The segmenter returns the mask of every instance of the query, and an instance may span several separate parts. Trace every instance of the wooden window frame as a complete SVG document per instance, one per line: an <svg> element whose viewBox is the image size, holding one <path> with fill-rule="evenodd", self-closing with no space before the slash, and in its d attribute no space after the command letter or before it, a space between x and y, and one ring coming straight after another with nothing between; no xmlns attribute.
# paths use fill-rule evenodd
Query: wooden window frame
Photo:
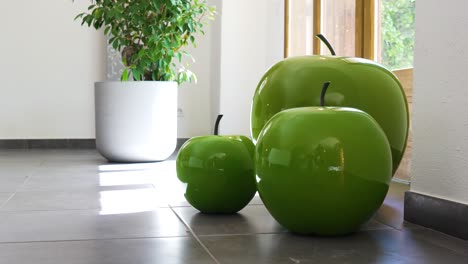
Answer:
<svg viewBox="0 0 468 264"><path fill-rule="evenodd" d="M356 0L356 24L355 41L356 39L355 48L355 56L373 60L375 52L374 38L375 26L375 0ZM322 0L313 0L313 34L314 36L321 33L321 15ZM284 18L285 18L284 57L288 57L289 53L289 32L290 22L289 12L290 0L285 0L285 13ZM313 54L317 55L321 54L321 48L320 41L316 38L313 39Z"/></svg>
<svg viewBox="0 0 468 264"><path fill-rule="evenodd" d="M375 26L376 22L375 15L375 0L356 0L356 7L355 56L373 60L375 59ZM410 172L409 170L411 162L410 158L412 146L412 131L410 123L407 149L394 178L398 178L403 182L410 182ZM407 96L408 104L411 114L413 87L413 67L405 69L398 69L393 71L395 75L399 78ZM321 32L321 24L322 0L313 0L313 35L315 36ZM290 0L285 0L285 31L284 54L285 58L289 56L289 23L290 19L289 14ZM319 39L314 38L313 43L313 54L317 55L321 54L321 44Z"/></svg>

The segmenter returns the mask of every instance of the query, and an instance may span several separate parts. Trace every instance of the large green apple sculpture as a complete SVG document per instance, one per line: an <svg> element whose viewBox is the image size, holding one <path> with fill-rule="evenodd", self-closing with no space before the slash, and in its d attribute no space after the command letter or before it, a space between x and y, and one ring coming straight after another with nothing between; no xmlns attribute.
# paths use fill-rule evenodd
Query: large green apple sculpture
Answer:
<svg viewBox="0 0 468 264"><path fill-rule="evenodd" d="M256 185L253 155L255 147L250 139L242 135L224 136L218 136L218 128L222 115L219 115L215 125L215 136L204 136L192 138L183 145L180 150L176 160L176 167L178 179L187 184L185 196L186 200L194 207L200 211L206 213L236 213L247 205L255 195L256 191Z"/></svg>
<svg viewBox="0 0 468 264"><path fill-rule="evenodd" d="M259 134L255 155L258 192L267 209L278 222L290 231L302 234L341 235L354 232L373 215L381 205L387 193L392 175L391 153L387 138L377 122L368 114L355 108L335 107L304 107L282 111L270 119ZM327 82L323 88L322 103L328 84Z"/></svg>
<svg viewBox="0 0 468 264"><path fill-rule="evenodd" d="M320 87L326 81L331 81L333 85L333 92L328 93L326 99L329 106L343 106L357 108L369 114L376 120L387 136L392 152L393 164L392 168L394 173L398 167L404 153L408 136L409 120L407 103L403 88L394 74L376 62L360 58L354 58L334 56L304 56L288 58L271 67L262 78L255 92L251 112L251 129L253 140L257 139L260 132L268 120L277 113L283 110L297 107L318 106L321 92ZM334 54L330 44L320 35L322 39Z"/></svg>

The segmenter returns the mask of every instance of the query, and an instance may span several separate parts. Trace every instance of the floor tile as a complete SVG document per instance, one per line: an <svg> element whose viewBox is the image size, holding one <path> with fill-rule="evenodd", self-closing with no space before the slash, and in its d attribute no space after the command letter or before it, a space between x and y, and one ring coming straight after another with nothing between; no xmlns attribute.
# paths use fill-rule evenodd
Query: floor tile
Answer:
<svg viewBox="0 0 468 264"><path fill-rule="evenodd" d="M0 242L47 241L122 238L162 237L179 236L184 236L188 235L187 231L185 227L171 210L167 208L162 208L147 212L137 212L130 210L127 212L120 212L92 210L48 211L29 211L0 213Z"/></svg>
<svg viewBox="0 0 468 264"><path fill-rule="evenodd" d="M0 149L0 161L5 160L14 160L30 158L39 159L39 156L37 155L31 155L30 151L21 149L2 149L4 148Z"/></svg>
<svg viewBox="0 0 468 264"><path fill-rule="evenodd" d="M94 187L90 188L72 189L65 191L39 191L17 192L0 210L1 211L16 211L39 210L68 210L91 209L99 209L103 211L107 211L111 210L116 212L132 210L139 211L150 211L159 207L169 207L164 198L153 188L153 185L132 185L130 186Z"/></svg>
<svg viewBox="0 0 468 264"><path fill-rule="evenodd" d="M180 264L184 263L201 264L215 263L198 243L193 238L187 237L179 237L177 238L137 239L111 240L77 241L63 242L23 243L5 244L0 244L0 263L28 264L32 263L43 264L129 264L133 263L137 264L151 264L155 263L168 264Z"/></svg>
<svg viewBox="0 0 468 264"><path fill-rule="evenodd" d="M65 158L61 159L56 158L54 159L46 159L43 163L41 167L47 170L67 171L74 170L92 169L101 172L124 171L132 171L153 170L158 171L162 173L168 168L175 173L175 161L168 160L161 162L139 163L111 163L107 161L102 158L94 157L89 158L75 159L69 159Z"/></svg>
<svg viewBox="0 0 468 264"><path fill-rule="evenodd" d="M175 188L171 189L172 190L172 195L170 195L174 198L168 203L173 207L191 207L190 203L187 202L184 196L185 191L185 187L182 183L181 186L178 187L174 193ZM258 194L257 192L256 194L253 198L249 203L248 205L263 205L263 203Z"/></svg>
<svg viewBox="0 0 468 264"><path fill-rule="evenodd" d="M387 225L383 224L379 222L374 219L371 219L365 223L360 227L360 231L378 230L391 229L393 229Z"/></svg>
<svg viewBox="0 0 468 264"><path fill-rule="evenodd" d="M232 215L209 215L200 213L186 202L184 195L186 186L177 179L175 168L175 156L164 162L125 164L109 163L94 150L0 150L0 204L4 204L0 211L0 263L30 263L45 264L68 263L76 264L87 263L212 263L210 257L189 233L183 222L187 223L221 263L435 263L468 263L468 242L403 221L403 200L407 185L392 183L384 203L375 216L354 235L331 238L295 235L282 228L267 211L258 195L240 213Z"/></svg>
<svg viewBox="0 0 468 264"><path fill-rule="evenodd" d="M263 205L263 201L261 199L258 193L258 191L253 198L249 203L249 205Z"/></svg>
<svg viewBox="0 0 468 264"><path fill-rule="evenodd" d="M4 205L6 201L10 198L13 193L0 193L0 210L3 204Z"/></svg>
<svg viewBox="0 0 468 264"><path fill-rule="evenodd" d="M6 162L0 161L0 179L4 177L26 177L31 176L39 169L40 165L31 164L24 162L20 161L16 162Z"/></svg>
<svg viewBox="0 0 468 264"><path fill-rule="evenodd" d="M389 191L385 200L383 204L379 209L374 216L376 220L391 227L398 229L413 228L422 228L421 226L415 225L411 223L404 221L404 208L403 204L404 198L404 193L409 190L409 186L404 184L392 182Z"/></svg>
<svg viewBox="0 0 468 264"><path fill-rule="evenodd" d="M175 168L175 163L160 162L162 163L128 164L107 164L95 166L93 165L87 167L78 165L49 167L43 166L19 189L20 192L27 191L69 190L98 187L107 187L127 185L132 185L153 184L156 186L161 186L161 189L167 190L172 181L176 180L176 175L169 175Z"/></svg>
<svg viewBox="0 0 468 264"><path fill-rule="evenodd" d="M23 185L28 178L28 176L17 176L1 175L0 173L0 192L14 192Z"/></svg>
<svg viewBox="0 0 468 264"><path fill-rule="evenodd" d="M425 241L409 237L402 232L395 230L379 230L373 231L359 232L350 236L330 238L299 236L288 233L235 236L208 236L200 238L214 256L223 264L236 263L266 263L270 264L281 263L388 263L467 263L468 257L461 255L456 252L437 246Z"/></svg>
<svg viewBox="0 0 468 264"><path fill-rule="evenodd" d="M156 172L147 172L133 171L105 173L101 173L97 171L90 171L82 170L63 172L65 171L50 171L37 173L28 180L18 191L48 191L81 189L101 187L124 186L134 185L153 184L156 177Z"/></svg>
<svg viewBox="0 0 468 264"><path fill-rule="evenodd" d="M3 155L0 151L0 168L10 167L25 168L32 168L40 166L43 162L43 159L38 157L37 155L35 156L28 157L21 154L16 155L4 154Z"/></svg>
<svg viewBox="0 0 468 264"><path fill-rule="evenodd" d="M421 239L444 248L450 249L459 253L463 255L468 256L468 241L453 237L440 232L425 228L412 228L403 230L407 235L417 238L417 239Z"/></svg>
<svg viewBox="0 0 468 264"><path fill-rule="evenodd" d="M207 214L201 213L193 207L177 207L173 208L176 213L191 227L196 234L201 236L206 235L221 235L244 234L277 233L287 232L269 213L263 205L251 205L246 207L237 214ZM361 230L372 230L389 229L391 228L372 219L361 227Z"/></svg>
<svg viewBox="0 0 468 264"><path fill-rule="evenodd" d="M200 213L199 211L191 207L182 207L174 208L175 212L190 226L197 235L216 235L239 234L272 233L285 232L285 229L280 226L271 216L264 206L248 206L236 214L221 214L217 215Z"/></svg>
<svg viewBox="0 0 468 264"><path fill-rule="evenodd" d="M101 186L100 176L98 172L90 171L68 172L54 172L49 171L45 172L40 172L36 173L25 182L18 190L19 192L36 191L65 191L77 189L96 188Z"/></svg>
<svg viewBox="0 0 468 264"><path fill-rule="evenodd" d="M87 159L92 158L102 158L96 150L78 150L56 149L31 149L27 150L15 149L10 149L6 150L4 149L0 149L0 160L30 160L35 160L56 159L78 159L83 158Z"/></svg>

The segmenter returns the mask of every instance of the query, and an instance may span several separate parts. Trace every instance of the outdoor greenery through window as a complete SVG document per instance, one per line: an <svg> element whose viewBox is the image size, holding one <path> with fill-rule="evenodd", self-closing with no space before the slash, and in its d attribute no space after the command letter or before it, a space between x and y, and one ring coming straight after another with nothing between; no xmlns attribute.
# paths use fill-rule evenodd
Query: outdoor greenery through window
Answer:
<svg viewBox="0 0 468 264"><path fill-rule="evenodd" d="M380 0L377 9L376 15L380 17L380 26L377 30L380 28L380 33L376 34L377 38L376 60L392 70L399 69L409 68L413 67L415 28L415 0Z"/></svg>
<svg viewBox="0 0 468 264"><path fill-rule="evenodd" d="M413 68L414 39L415 35L415 0L286 0L287 11L286 32L286 56L293 56L311 54L313 50L318 54L329 54L328 50L319 42L312 43L311 38L318 33L325 35L331 42L339 56L354 56L363 57L377 61L391 70ZM313 46L319 44L318 48Z"/></svg>

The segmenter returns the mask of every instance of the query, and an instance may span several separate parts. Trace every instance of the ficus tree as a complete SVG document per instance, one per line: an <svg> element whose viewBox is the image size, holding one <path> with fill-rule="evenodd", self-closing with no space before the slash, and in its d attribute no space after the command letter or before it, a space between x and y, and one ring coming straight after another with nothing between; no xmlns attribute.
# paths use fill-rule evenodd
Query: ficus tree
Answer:
<svg viewBox="0 0 468 264"><path fill-rule="evenodd" d="M188 64L182 64L183 57L194 58L184 49L190 45L196 46L196 34L204 34L203 29L208 21L214 18L215 8L203 0L93 0L88 7L88 11L77 15L75 19L81 20L82 25L86 25L98 29L104 28L104 34L108 35L109 44L121 53L124 70L121 77L122 81L130 80L145 81L175 81L179 83L194 81L197 77L188 68Z"/></svg>

